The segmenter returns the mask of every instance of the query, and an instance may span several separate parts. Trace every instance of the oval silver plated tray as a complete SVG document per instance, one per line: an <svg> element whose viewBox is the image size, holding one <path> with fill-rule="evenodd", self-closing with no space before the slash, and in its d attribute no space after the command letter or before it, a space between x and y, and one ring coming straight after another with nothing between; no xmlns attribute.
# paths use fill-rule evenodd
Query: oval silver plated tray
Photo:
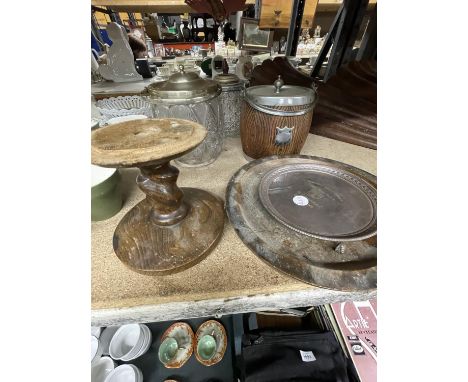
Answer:
<svg viewBox="0 0 468 382"><path fill-rule="evenodd" d="M269 213L280 222L293 229L307 235L325 240L346 241L352 241L364 239L375 235L377 230L377 200L376 189L363 178L333 164L312 162L308 163L285 165L272 170L263 176L260 182L259 189L260 200Z"/></svg>
<svg viewBox="0 0 468 382"><path fill-rule="evenodd" d="M302 155L273 156L252 161L238 170L230 180L226 193L226 212L241 240L261 259L279 271L311 285L343 291L367 291L377 288L376 209L376 177L362 170L343 163L322 158ZM321 209L320 218L312 225L306 224L313 214L311 210ZM351 214L340 221L340 216L343 212ZM327 217L324 212L331 209L333 213ZM326 219L331 220L332 224L327 224ZM298 209L306 212L297 213Z"/></svg>

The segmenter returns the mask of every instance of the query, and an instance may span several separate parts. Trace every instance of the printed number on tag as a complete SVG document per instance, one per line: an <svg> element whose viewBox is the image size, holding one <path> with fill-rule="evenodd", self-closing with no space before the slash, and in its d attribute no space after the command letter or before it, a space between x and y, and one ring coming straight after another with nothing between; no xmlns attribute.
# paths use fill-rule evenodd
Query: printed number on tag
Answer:
<svg viewBox="0 0 468 382"><path fill-rule="evenodd" d="M311 362L316 360L316 359L312 351L304 351L300 350L301 357L304 362Z"/></svg>

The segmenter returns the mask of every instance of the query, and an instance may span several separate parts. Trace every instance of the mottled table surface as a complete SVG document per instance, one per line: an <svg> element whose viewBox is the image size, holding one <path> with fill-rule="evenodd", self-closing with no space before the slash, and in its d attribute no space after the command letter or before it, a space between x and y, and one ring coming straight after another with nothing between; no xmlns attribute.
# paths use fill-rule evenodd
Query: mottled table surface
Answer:
<svg viewBox="0 0 468 382"><path fill-rule="evenodd" d="M224 233L220 242L208 257L188 270L170 276L144 276L130 270L119 261L112 249L112 235L117 224L127 211L145 196L135 184L138 169L121 169L125 202L122 209L117 215L105 221L92 223L92 262L92 324L101 326L120 323L157 321L271 309L316 305L352 299L366 299L375 296L376 292L362 293L338 292L310 286L280 273L263 262L243 244L226 218ZM229 138L220 157L211 165L201 168L191 169L180 167L179 186L199 187L212 192L223 198L228 181L238 168L247 163L242 154L240 139ZM377 151L310 134L301 154L320 156L348 163L374 174L377 169Z"/></svg>

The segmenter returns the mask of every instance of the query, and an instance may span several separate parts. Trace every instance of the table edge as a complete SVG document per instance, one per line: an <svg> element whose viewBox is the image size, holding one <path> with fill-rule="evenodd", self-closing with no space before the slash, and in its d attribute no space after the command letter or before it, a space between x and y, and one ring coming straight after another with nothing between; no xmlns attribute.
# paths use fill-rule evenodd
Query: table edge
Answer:
<svg viewBox="0 0 468 382"><path fill-rule="evenodd" d="M368 300L377 296L377 290L358 292L343 292L319 288L273 293L266 293L234 297L191 301L186 301L149 305L145 305L123 308L95 309L91 311L91 326L111 326L132 323L161 322L159 321L181 320L193 318L214 316L219 317L224 315L242 313L285 309L289 308L314 306L351 300L356 301Z"/></svg>

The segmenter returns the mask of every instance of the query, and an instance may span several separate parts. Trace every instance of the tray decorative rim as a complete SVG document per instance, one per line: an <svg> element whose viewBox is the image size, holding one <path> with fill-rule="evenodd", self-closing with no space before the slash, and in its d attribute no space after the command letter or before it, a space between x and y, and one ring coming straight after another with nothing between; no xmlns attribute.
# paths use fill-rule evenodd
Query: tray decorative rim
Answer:
<svg viewBox="0 0 468 382"><path fill-rule="evenodd" d="M305 235L324 240L337 241L353 241L362 240L374 236L377 231L377 201L376 188L362 177L336 166L317 163L292 163L271 170L264 175L260 181L259 188L259 198L265 208L277 221L298 232ZM345 234L323 235L317 233L309 232L297 226L279 213L272 203L269 197L268 190L272 182L279 176L288 173L301 171L320 172L329 174L337 177L350 183L366 195L371 204L373 212L373 216L366 226L356 231Z"/></svg>

